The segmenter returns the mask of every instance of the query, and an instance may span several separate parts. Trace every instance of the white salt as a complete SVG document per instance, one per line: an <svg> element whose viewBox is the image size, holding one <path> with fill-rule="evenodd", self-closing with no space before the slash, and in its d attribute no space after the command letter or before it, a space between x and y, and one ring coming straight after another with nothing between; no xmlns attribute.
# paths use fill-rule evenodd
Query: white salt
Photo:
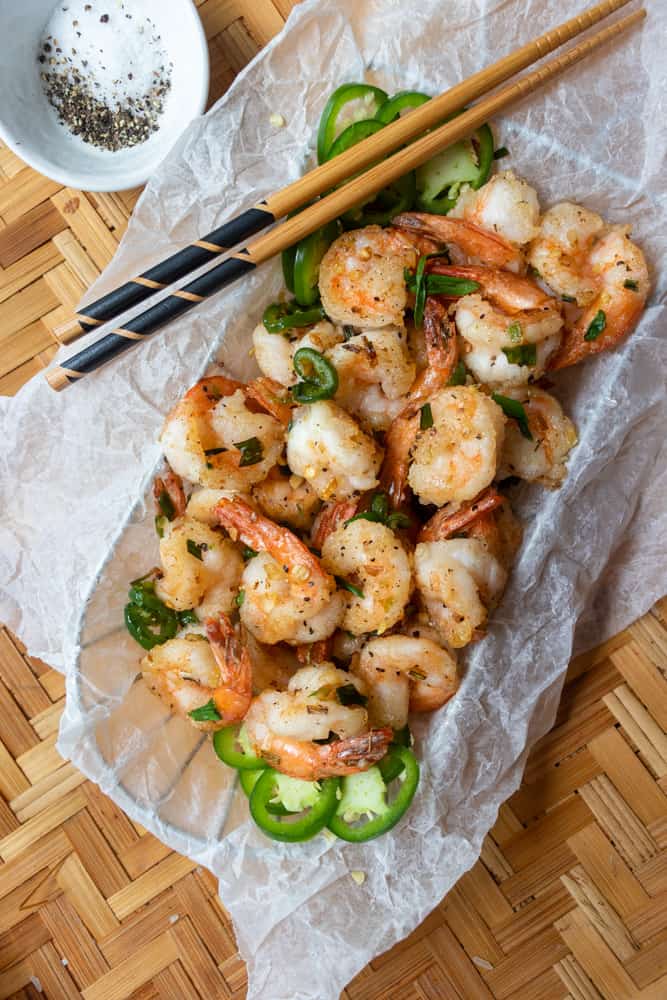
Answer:
<svg viewBox="0 0 667 1000"><path fill-rule="evenodd" d="M155 86L158 77L168 78L171 64L160 35L159 20L159 6L145 0L87 0L62 0L55 5L42 37L40 59L46 70L70 73L75 71L93 90L96 98L113 109L128 104L128 98L141 99Z"/></svg>

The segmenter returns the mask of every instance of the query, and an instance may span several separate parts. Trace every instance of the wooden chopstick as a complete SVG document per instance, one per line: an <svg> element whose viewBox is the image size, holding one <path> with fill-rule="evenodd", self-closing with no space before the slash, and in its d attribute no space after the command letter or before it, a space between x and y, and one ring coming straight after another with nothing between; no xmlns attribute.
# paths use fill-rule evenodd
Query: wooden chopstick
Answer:
<svg viewBox="0 0 667 1000"><path fill-rule="evenodd" d="M424 135L392 156L351 180L297 215L261 236L202 275L129 321L121 328L115 329L71 358L63 365L47 371L45 376L53 389L60 390L128 349L134 341L142 339L261 264L433 157L440 150L469 135L489 118L525 96L643 19L647 11L641 9L603 29L559 56L494 94L487 97L454 119Z"/></svg>
<svg viewBox="0 0 667 1000"><path fill-rule="evenodd" d="M115 318L186 276L278 220L343 182L356 171L362 170L444 120L451 115L631 1L629 0L605 0L595 6L579 14L444 92L333 160L323 164L215 229L176 253L88 305L73 319L58 328L57 333L66 342Z"/></svg>

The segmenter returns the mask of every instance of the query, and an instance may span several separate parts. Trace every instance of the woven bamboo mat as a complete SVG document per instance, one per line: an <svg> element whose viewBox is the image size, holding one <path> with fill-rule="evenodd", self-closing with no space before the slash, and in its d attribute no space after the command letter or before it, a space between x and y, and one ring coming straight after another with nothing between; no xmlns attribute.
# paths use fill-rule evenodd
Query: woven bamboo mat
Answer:
<svg viewBox="0 0 667 1000"><path fill-rule="evenodd" d="M346 1000L474 1000L478 998L658 1000L667 993L667 598L632 628L571 664L555 727L532 751L522 787L503 808L478 863L409 938L373 962L346 988ZM61 675L27 656L6 630L0 632L0 998L123 1000L243 998L246 974L212 876L175 854L135 824L58 754L54 743L65 694ZM139 192L95 195L64 189L30 170L0 146L0 393L11 394L48 363L59 344L54 330L69 317L83 291L113 255ZM198 0L212 55L211 100L218 98L242 66L279 30L293 3L286 0Z"/></svg>

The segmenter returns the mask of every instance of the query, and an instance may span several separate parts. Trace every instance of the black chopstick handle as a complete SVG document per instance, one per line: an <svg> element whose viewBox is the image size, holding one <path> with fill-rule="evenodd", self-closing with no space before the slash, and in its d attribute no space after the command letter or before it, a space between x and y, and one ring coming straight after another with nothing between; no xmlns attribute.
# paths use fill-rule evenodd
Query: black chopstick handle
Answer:
<svg viewBox="0 0 667 1000"><path fill-rule="evenodd" d="M254 269L256 265L242 250L237 256L229 257L181 289L176 291L130 320L123 326L113 330L68 359L66 365L56 367L46 372L46 378L52 388L59 390L97 369L122 353L138 341L142 340L203 301L211 295L234 282Z"/></svg>
<svg viewBox="0 0 667 1000"><path fill-rule="evenodd" d="M76 314L83 332L87 332L147 299L158 291L174 283L263 229L275 221L275 217L264 202L246 210L208 234L93 302Z"/></svg>

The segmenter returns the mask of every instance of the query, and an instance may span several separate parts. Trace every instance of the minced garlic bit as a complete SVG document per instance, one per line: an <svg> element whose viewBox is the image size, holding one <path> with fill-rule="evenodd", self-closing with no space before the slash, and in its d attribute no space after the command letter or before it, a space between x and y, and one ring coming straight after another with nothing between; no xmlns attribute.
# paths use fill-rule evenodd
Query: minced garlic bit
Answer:
<svg viewBox="0 0 667 1000"><path fill-rule="evenodd" d="M352 870L350 874L355 883L359 885L363 884L366 878L366 874L362 871L358 870Z"/></svg>
<svg viewBox="0 0 667 1000"><path fill-rule="evenodd" d="M282 114L276 113L271 113L269 120L271 125L276 128L283 128L286 124L286 120Z"/></svg>

